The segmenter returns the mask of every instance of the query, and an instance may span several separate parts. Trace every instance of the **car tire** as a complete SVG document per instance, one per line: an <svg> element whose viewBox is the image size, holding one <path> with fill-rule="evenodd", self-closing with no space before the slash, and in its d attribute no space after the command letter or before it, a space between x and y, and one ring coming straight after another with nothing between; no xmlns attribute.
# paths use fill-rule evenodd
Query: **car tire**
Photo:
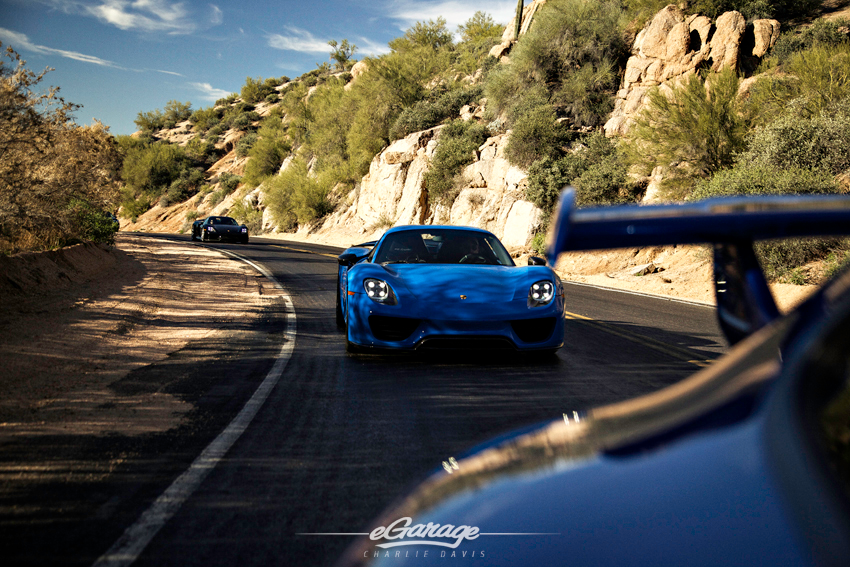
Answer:
<svg viewBox="0 0 850 567"><path fill-rule="evenodd" d="M349 334L349 327L348 323L349 319L346 317L345 323L346 345L346 349L347 353L352 354L358 354L363 352L364 350L363 348L348 340Z"/></svg>

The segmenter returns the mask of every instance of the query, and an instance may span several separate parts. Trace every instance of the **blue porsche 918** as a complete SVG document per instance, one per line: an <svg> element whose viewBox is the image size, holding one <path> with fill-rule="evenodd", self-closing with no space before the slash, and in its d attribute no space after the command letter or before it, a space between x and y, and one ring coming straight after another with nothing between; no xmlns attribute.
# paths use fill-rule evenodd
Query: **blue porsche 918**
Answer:
<svg viewBox="0 0 850 567"><path fill-rule="evenodd" d="M388 230L380 240L350 248L338 257L337 323L346 330L349 351L380 349L505 349L552 352L563 346L564 324L564 291L560 280L541 258L531 257L528 266L517 266L499 240L490 232L475 228L448 226L402 226Z"/></svg>

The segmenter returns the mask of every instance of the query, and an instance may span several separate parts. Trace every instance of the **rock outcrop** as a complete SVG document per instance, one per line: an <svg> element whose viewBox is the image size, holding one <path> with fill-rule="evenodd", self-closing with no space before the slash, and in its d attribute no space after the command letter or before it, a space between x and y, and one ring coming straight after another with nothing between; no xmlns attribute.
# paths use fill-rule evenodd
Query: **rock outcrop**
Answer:
<svg viewBox="0 0 850 567"><path fill-rule="evenodd" d="M511 49L518 39L515 35L516 25L516 16L514 16L506 27L502 37L501 43L491 48L489 55L499 59L507 56ZM534 0L523 8L522 18L520 30L520 36L527 33L539 8L546 3L546 0Z"/></svg>
<svg viewBox="0 0 850 567"><path fill-rule="evenodd" d="M391 226L410 224L443 224L476 226L489 230L498 236L509 248L522 248L529 244L541 221L541 211L525 199L526 173L508 162L503 153L508 140L505 134L489 138L475 153L475 161L461 172L462 188L450 206L430 202L428 192L422 181L434 154L442 126L421 132L417 132L394 142L372 161L369 172L356 190L349 195L350 206L342 208L328 217L318 231L327 232L343 229L368 237L378 235Z"/></svg>
<svg viewBox="0 0 850 567"><path fill-rule="evenodd" d="M780 23L775 20L756 20L749 26L740 12L733 11L722 14L714 23L707 17L698 15L686 16L677 6L669 5L658 13L636 37L617 98L614 111L605 126L606 135L625 135L635 117L644 107L647 91L660 85L672 85L700 69L708 68L716 72L725 66L746 74L753 71L760 59L775 43L779 35Z"/></svg>

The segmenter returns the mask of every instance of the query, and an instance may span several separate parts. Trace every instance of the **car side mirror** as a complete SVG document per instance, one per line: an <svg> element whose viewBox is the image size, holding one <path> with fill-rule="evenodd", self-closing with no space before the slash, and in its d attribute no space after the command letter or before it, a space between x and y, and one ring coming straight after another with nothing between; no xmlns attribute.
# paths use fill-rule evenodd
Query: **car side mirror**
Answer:
<svg viewBox="0 0 850 567"><path fill-rule="evenodd" d="M528 265L531 266L545 266L547 261L542 258L534 256L530 256L528 259Z"/></svg>
<svg viewBox="0 0 850 567"><path fill-rule="evenodd" d="M348 254L343 254L338 257L338 261L339 265L342 265L348 267L352 266L353 264L357 262L358 258L355 254L347 253Z"/></svg>

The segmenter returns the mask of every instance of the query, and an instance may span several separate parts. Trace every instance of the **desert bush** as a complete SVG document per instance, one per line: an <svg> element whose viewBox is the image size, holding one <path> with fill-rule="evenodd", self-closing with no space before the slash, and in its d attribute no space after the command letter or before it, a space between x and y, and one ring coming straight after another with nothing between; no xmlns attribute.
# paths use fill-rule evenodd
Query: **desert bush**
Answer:
<svg viewBox="0 0 850 567"><path fill-rule="evenodd" d="M226 97L216 100L215 106L228 106L234 103L239 98L239 94L235 93L232 93Z"/></svg>
<svg viewBox="0 0 850 567"><path fill-rule="evenodd" d="M775 58L780 65L788 62L793 54L810 49L816 46L839 46L848 43L848 35L846 29L849 21L843 19L816 19L812 24L801 29L792 29L782 32L771 52L771 56Z"/></svg>
<svg viewBox="0 0 850 567"><path fill-rule="evenodd" d="M539 105L534 97L523 100L513 111L513 125L505 152L506 158L513 164L527 169L532 163L545 157L556 157L562 155L572 139L574 134L557 122L557 115L553 106L543 103Z"/></svg>
<svg viewBox="0 0 850 567"><path fill-rule="evenodd" d="M209 164L217 154L214 142L208 139L203 138L199 135L193 138L186 144L185 149L186 156L190 159L202 164Z"/></svg>
<svg viewBox="0 0 850 567"><path fill-rule="evenodd" d="M744 149L747 124L738 111L738 77L732 69L726 68L720 72L710 74L703 80L699 75L692 75L680 86L666 92L656 88L648 93L649 103L638 116L623 145L628 161L646 176L658 165L665 170L668 197L679 198L686 196L696 179L710 176L713 172L732 165L735 153ZM678 179L686 189L677 193L670 190Z"/></svg>
<svg viewBox="0 0 850 567"><path fill-rule="evenodd" d="M263 100L267 103L273 104L278 102L280 98L278 94L275 92L268 94Z"/></svg>
<svg viewBox="0 0 850 567"><path fill-rule="evenodd" d="M266 203L277 225L285 229L292 228L298 223L310 222L331 212L333 208L329 198L331 188L325 181L311 177L308 173L307 163L299 157L284 172L268 180L266 184Z"/></svg>
<svg viewBox="0 0 850 567"><path fill-rule="evenodd" d="M185 200L196 192L202 184L204 180L204 175L202 171L198 169L189 169L182 171L179 177L173 181L164 194L160 197L159 202L160 206L167 207Z"/></svg>
<svg viewBox="0 0 850 567"><path fill-rule="evenodd" d="M251 132L242 137L236 144L236 153L238 157L243 157L247 156L250 150L255 144L259 138L258 133Z"/></svg>
<svg viewBox="0 0 850 567"><path fill-rule="evenodd" d="M778 72L763 73L749 90L744 109L748 118L757 125L763 125L779 115L785 113L806 117L817 116L850 96L850 43L846 42L838 45L816 45L809 49L792 54L787 62L778 68Z"/></svg>
<svg viewBox="0 0 850 567"><path fill-rule="evenodd" d="M717 172L712 178L699 182L688 199L695 200L717 197L748 195L810 194L833 193L838 192L838 186L833 176L824 171L797 168L793 167L783 168L768 164L743 162L734 167Z"/></svg>
<svg viewBox="0 0 850 567"><path fill-rule="evenodd" d="M217 124L209 129L207 132L207 139L215 138L219 136L225 132L225 127L221 124Z"/></svg>
<svg viewBox="0 0 850 567"><path fill-rule="evenodd" d="M221 118L224 113L224 109L220 107L210 107L203 109L199 109L193 112L189 118L189 119L197 130L201 132L205 132L220 122Z"/></svg>
<svg viewBox="0 0 850 567"><path fill-rule="evenodd" d="M474 161L474 152L488 137L488 132L485 126L472 122L468 122L458 119L448 123L442 130L438 139L438 143L429 169L423 176L424 184L427 189L431 201L450 205L457 195L456 177L464 166Z"/></svg>
<svg viewBox="0 0 850 567"><path fill-rule="evenodd" d="M223 172L219 177L219 183L222 190L227 194L231 193L235 190L243 178L230 172Z"/></svg>
<svg viewBox="0 0 850 567"><path fill-rule="evenodd" d="M245 170L244 181L248 187L256 187L268 177L276 173L291 150L291 145L287 136L287 131L278 114L272 114L263 121L258 132L258 138L248 152L250 158Z"/></svg>
<svg viewBox="0 0 850 567"><path fill-rule="evenodd" d="M182 147L161 142L157 142L148 146L129 150L126 155L121 172L124 183L137 192L159 193L170 185L174 180L178 178L183 170L190 167L190 163Z"/></svg>
<svg viewBox="0 0 850 567"><path fill-rule="evenodd" d="M688 3L688 13L701 13L711 18L715 18L725 12L736 10L749 20L761 18L775 18L785 21L810 15L821 6L820 0L696 0Z"/></svg>
<svg viewBox="0 0 850 567"><path fill-rule="evenodd" d="M548 156L533 163L529 169L526 197L543 211L545 221L553 211L562 189L567 185L573 185L576 190L576 201L579 206L628 203L636 200L642 189L628 178L625 162L616 145L601 132L596 132L573 143L571 150L564 157L556 158Z"/></svg>
<svg viewBox="0 0 850 567"><path fill-rule="evenodd" d="M784 115L756 131L752 136L748 149L738 161L742 163L751 162L781 168L795 168L826 171L835 176L850 170L850 98L843 103L815 117L805 117Z"/></svg>
<svg viewBox="0 0 850 567"><path fill-rule="evenodd" d="M261 76L256 79L247 76L246 81L241 90L241 98L245 103L254 104L263 101L268 95L273 93L276 85L265 82Z"/></svg>
<svg viewBox="0 0 850 567"><path fill-rule="evenodd" d="M181 103L175 100L170 100L165 106L163 110L155 110L148 112L140 112L134 122L143 131L151 132L165 128L170 129L175 127L177 123L189 119L192 114L190 102Z"/></svg>
<svg viewBox="0 0 850 567"><path fill-rule="evenodd" d="M618 66L625 61L628 50L621 31L626 23L618 1L575 0L548 3L542 8L529 32L518 42L511 54L511 64L494 69L488 76L485 89L489 104L500 114L522 105L523 100L530 97L556 108L559 114L569 119L573 127L595 127L603 124L613 107L613 96L619 86Z"/></svg>
<svg viewBox="0 0 850 567"><path fill-rule="evenodd" d="M462 107L480 99L483 91L481 86L463 88L447 92L441 95L434 100L422 100L403 110L395 121L389 133L390 139L397 139L402 138L411 133L428 129L440 124L447 119L456 118Z"/></svg>

